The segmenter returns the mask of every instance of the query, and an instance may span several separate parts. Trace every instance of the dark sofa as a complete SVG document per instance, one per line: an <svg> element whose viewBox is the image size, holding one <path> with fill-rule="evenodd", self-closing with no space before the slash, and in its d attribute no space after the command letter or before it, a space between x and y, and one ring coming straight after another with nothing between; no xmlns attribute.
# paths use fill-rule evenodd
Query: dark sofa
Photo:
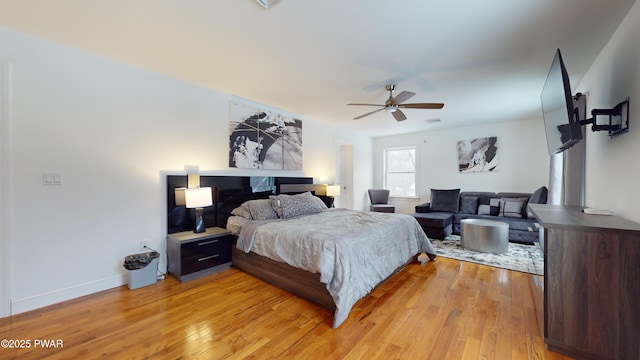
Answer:
<svg viewBox="0 0 640 360"><path fill-rule="evenodd" d="M539 233L535 218L528 213L527 208L528 203L545 204L547 201L548 189L543 186L531 193L495 192L460 192L460 189L453 189L445 190L431 189L431 202L415 206L416 211L413 215L417 220L427 235L433 239L442 239L451 234L460 235L460 220L470 218L495 220L509 223L509 241L514 242L531 244L538 240Z"/></svg>

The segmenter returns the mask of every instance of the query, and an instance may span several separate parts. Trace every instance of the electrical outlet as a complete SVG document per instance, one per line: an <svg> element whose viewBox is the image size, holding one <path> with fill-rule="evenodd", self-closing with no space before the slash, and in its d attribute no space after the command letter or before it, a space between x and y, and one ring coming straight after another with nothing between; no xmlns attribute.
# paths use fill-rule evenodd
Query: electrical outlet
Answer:
<svg viewBox="0 0 640 360"><path fill-rule="evenodd" d="M142 240L140 243L140 247L142 250L146 250L148 246L148 241L146 240Z"/></svg>

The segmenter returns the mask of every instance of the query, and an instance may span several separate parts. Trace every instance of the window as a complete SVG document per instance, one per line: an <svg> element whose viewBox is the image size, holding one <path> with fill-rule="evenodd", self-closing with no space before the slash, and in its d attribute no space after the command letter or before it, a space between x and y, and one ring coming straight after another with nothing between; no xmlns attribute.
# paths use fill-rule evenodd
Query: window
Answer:
<svg viewBox="0 0 640 360"><path fill-rule="evenodd" d="M384 187L390 190L390 196L401 197L416 197L416 160L415 155L416 151L416 147L406 147L404 148L385 149L384 158L384 167L385 171L384 182Z"/></svg>

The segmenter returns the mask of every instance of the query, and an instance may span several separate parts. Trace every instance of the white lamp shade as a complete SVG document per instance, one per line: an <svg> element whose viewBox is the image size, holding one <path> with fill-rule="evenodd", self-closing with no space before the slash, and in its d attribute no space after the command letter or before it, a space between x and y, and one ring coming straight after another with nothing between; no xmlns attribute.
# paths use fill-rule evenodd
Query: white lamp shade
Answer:
<svg viewBox="0 0 640 360"><path fill-rule="evenodd" d="M335 197L340 196L340 185L327 185L326 188L326 196L330 196Z"/></svg>
<svg viewBox="0 0 640 360"><path fill-rule="evenodd" d="M210 187L204 187L202 188L185 189L185 202L187 208L200 208L207 207L212 205L212 192Z"/></svg>

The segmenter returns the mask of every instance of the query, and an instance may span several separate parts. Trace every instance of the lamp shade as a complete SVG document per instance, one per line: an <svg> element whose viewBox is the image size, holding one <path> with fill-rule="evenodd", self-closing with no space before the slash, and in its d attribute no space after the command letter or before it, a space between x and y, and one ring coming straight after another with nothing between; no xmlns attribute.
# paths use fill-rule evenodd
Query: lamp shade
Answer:
<svg viewBox="0 0 640 360"><path fill-rule="evenodd" d="M326 196L330 196L335 197L340 196L340 185L327 185L326 188Z"/></svg>
<svg viewBox="0 0 640 360"><path fill-rule="evenodd" d="M200 208L207 207L212 205L212 192L210 187L204 187L202 188L185 189L185 202L187 208Z"/></svg>

